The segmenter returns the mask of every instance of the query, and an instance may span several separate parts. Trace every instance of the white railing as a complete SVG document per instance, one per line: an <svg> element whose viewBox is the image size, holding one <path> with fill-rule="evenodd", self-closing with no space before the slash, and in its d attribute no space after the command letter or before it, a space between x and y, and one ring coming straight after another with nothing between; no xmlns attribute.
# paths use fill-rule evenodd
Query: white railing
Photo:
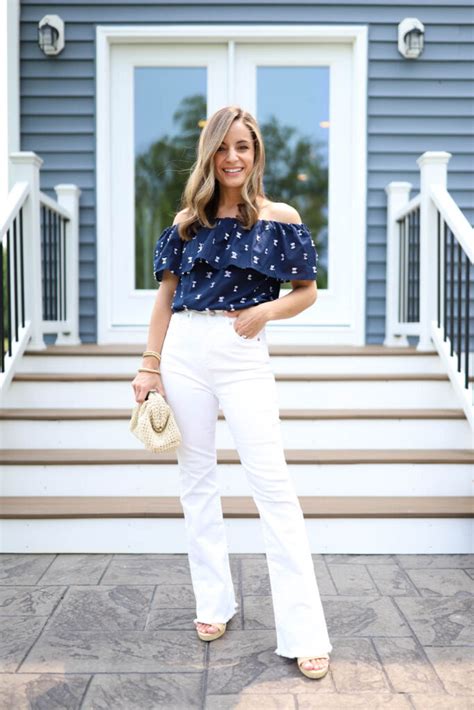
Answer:
<svg viewBox="0 0 474 710"><path fill-rule="evenodd" d="M474 314L470 307L474 258L474 230L447 190L447 165L452 154L445 152L425 152L417 160L420 170L420 193L410 200L411 183L405 182L392 182L385 188L388 196L387 235L386 328L385 345L408 346L407 335L418 335L417 349L425 351L437 350L469 422L474 431L474 406L472 381L474 370L473 326Z"/></svg>
<svg viewBox="0 0 474 710"><path fill-rule="evenodd" d="M10 153L10 182L12 186L5 204L0 212L0 238L1 242L0 295L2 318L0 325L1 342L0 365L0 393L5 391L12 379L18 362L25 350L41 350L46 347L44 333L57 333L56 344L80 344L79 334L78 225L80 189L76 186L64 184L55 186L58 202L40 191L40 167L44 161L33 152Z"/></svg>

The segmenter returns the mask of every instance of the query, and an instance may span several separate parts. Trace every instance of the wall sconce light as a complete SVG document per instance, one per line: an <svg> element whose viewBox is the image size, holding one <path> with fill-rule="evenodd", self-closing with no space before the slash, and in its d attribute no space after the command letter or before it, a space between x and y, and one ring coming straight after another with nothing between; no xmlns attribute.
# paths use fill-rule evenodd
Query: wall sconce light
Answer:
<svg viewBox="0 0 474 710"><path fill-rule="evenodd" d="M419 57L423 50L424 44L424 26L417 18L406 18L398 24L398 50L406 59L415 59Z"/></svg>
<svg viewBox="0 0 474 710"><path fill-rule="evenodd" d="M42 51L47 55L57 55L62 51L65 45L65 40L64 21L57 15L45 15L38 24L38 44Z"/></svg>

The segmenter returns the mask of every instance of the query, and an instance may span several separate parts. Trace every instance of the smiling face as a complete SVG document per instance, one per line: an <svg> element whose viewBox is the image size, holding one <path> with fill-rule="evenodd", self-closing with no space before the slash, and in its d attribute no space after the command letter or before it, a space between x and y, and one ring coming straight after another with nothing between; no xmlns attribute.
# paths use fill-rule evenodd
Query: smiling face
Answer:
<svg viewBox="0 0 474 710"><path fill-rule="evenodd" d="M228 191L233 192L233 188L238 188L242 185L252 170L254 162L254 146L251 133L247 126L239 120L235 120L232 124L225 137L214 156L214 169L216 178L225 192Z"/></svg>

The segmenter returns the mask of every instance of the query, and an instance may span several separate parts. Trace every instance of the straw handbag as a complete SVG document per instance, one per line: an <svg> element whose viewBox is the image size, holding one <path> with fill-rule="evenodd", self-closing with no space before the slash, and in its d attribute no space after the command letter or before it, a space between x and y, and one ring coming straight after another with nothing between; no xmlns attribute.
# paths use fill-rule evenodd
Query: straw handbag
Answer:
<svg viewBox="0 0 474 710"><path fill-rule="evenodd" d="M137 403L133 409L130 424L130 430L144 445L146 449L156 453L176 448L181 442L181 435L176 423L172 410L162 395L156 390L150 390L141 405Z"/></svg>

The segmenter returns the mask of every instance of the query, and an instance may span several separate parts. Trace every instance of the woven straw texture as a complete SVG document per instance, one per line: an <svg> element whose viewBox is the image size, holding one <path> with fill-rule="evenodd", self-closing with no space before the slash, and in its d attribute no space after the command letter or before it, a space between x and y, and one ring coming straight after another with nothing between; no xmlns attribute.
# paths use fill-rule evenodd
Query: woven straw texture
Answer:
<svg viewBox="0 0 474 710"><path fill-rule="evenodd" d="M130 424L130 431L144 444L145 448L155 453L175 448L181 443L181 436L172 411L169 405L160 393L152 390L141 404L137 403L133 409Z"/></svg>

